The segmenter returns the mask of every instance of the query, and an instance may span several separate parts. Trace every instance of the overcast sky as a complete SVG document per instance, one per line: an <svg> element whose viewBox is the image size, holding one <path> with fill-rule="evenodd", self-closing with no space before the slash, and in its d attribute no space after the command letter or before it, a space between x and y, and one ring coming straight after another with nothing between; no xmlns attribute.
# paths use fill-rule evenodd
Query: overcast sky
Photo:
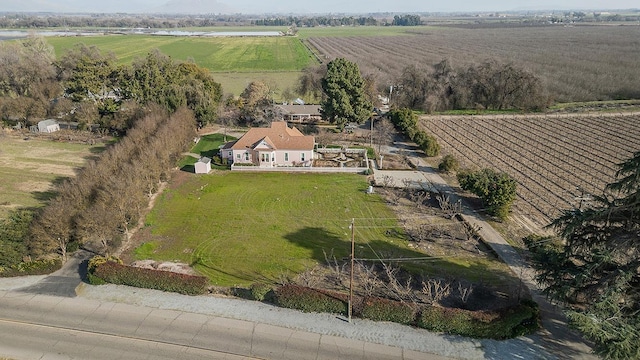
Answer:
<svg viewBox="0 0 640 360"><path fill-rule="evenodd" d="M368 12L440 12L463 11L482 11L536 9L615 9L636 8L640 7L638 0L561 0L522 0L518 1L500 0L378 0L298 0L272 1L250 0L235 0L228 3L244 12L251 12L259 9L259 12L292 12L296 13L315 12L355 12L359 13Z"/></svg>
<svg viewBox="0 0 640 360"><path fill-rule="evenodd" d="M501 0L350 0L280 0L276 1L258 0L74 0L0 0L0 11L99 12L144 12L153 11L162 7L170 1L175 5L170 8L185 6L189 3L195 3L200 8L213 8L217 2L223 8L247 14L270 13L363 13L386 12L441 12L533 10L560 10L619 9L640 8L639 0L521 0L517 1Z"/></svg>

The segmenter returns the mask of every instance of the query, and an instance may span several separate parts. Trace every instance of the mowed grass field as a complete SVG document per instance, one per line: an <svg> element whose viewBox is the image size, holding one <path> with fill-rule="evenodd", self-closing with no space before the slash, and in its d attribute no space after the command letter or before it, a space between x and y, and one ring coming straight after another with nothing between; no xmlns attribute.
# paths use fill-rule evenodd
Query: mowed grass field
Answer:
<svg viewBox="0 0 640 360"><path fill-rule="evenodd" d="M47 38L48 42L53 45L58 58L79 43L83 43L88 46L96 46L104 53L113 53L121 64L131 63L133 59L144 57L150 52L156 49L176 60L186 61L192 58L198 65L213 71L215 80L222 84L224 92L239 95L251 81L260 80L275 88L282 90L293 87L303 68L315 63L315 59L299 39L292 37L215 37L209 38L197 37L128 35L111 35L107 36L83 37L61 37Z"/></svg>
<svg viewBox="0 0 640 360"><path fill-rule="evenodd" d="M309 37L320 36L332 37L351 36L390 36L404 34L416 28L410 27L320 27L299 29L298 37L190 37L135 35L118 35L83 37L48 37L47 40L55 49L58 58L78 43L83 43L89 46L95 45L105 53L114 53L120 64L127 64L136 58L143 57L155 48L175 59L184 61L191 58L199 65L212 71L216 80L222 84L225 93L239 95L251 81L262 81L276 90L276 94L288 88L293 89L303 69L308 66L317 64L315 57L309 52L303 42ZM286 27L209 27L180 29L186 31L286 31Z"/></svg>
<svg viewBox="0 0 640 360"><path fill-rule="evenodd" d="M166 189L145 221L151 236L134 251L136 259L152 259L162 261L177 261L192 264L196 270L209 278L213 284L222 286L247 285L257 281L272 282L295 275L334 257L340 261L347 259L350 252L351 220L355 219L356 258L422 258L416 261L402 262L404 267L418 274L437 274L492 282L509 275L501 264L470 258L425 258L424 254L410 248L401 235L397 219L382 199L376 194L365 194L368 184L364 176L349 174L317 174L251 173L222 171L206 175L187 175L188 179Z"/></svg>
<svg viewBox="0 0 640 360"><path fill-rule="evenodd" d="M36 208L45 204L52 196L52 184L75 175L75 171L83 166L87 160L103 150L103 146L92 146L79 144L55 142L33 138L25 141L22 137L4 136L0 135L0 218L5 218L10 210L18 208Z"/></svg>

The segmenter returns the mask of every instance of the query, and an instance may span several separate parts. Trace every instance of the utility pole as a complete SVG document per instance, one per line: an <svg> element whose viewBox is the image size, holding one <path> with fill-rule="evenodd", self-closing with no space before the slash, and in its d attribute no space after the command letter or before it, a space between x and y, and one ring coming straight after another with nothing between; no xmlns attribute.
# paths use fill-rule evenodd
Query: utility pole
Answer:
<svg viewBox="0 0 640 360"><path fill-rule="evenodd" d="M374 116L372 116L370 120L371 129L370 130L370 147L374 148L373 147L373 142L374 120Z"/></svg>
<svg viewBox="0 0 640 360"><path fill-rule="evenodd" d="M350 288L348 304L348 320L350 324L352 320L353 293L354 271L354 261L355 239L355 220L356 219L352 218L351 227L350 225L351 231L351 244L350 267L350 283L349 288Z"/></svg>

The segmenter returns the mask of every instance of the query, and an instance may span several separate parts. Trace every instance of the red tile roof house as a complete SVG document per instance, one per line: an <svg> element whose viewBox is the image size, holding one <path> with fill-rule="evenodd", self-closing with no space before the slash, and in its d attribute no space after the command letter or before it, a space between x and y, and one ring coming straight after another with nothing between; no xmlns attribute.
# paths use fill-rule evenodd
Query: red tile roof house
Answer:
<svg viewBox="0 0 640 360"><path fill-rule="evenodd" d="M314 159L315 137L302 134L298 129L288 127L285 121L272 122L270 128L252 128L238 140L225 144L221 150L221 157L231 162L233 167L240 165L251 165L263 168L290 167L311 167Z"/></svg>

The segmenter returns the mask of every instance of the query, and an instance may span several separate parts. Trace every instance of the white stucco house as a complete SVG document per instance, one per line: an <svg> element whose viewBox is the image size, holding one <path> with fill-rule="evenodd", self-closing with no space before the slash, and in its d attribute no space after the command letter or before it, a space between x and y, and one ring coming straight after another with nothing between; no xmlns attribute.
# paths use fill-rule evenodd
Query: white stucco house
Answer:
<svg viewBox="0 0 640 360"><path fill-rule="evenodd" d="M206 157L201 157L194 165L196 175L197 174L206 174L210 172L211 170L211 159Z"/></svg>
<svg viewBox="0 0 640 360"><path fill-rule="evenodd" d="M220 149L221 158L226 159L234 165L242 165L257 166L263 168L286 167L311 167L314 159L315 137L305 135L295 128L289 128L285 121L272 122L270 128L252 128L238 140L226 144Z"/></svg>
<svg viewBox="0 0 640 360"><path fill-rule="evenodd" d="M43 120L39 122L38 123L38 131L44 133L49 133L57 131L61 130L60 129L60 127L57 121L53 119L46 119L48 120Z"/></svg>

